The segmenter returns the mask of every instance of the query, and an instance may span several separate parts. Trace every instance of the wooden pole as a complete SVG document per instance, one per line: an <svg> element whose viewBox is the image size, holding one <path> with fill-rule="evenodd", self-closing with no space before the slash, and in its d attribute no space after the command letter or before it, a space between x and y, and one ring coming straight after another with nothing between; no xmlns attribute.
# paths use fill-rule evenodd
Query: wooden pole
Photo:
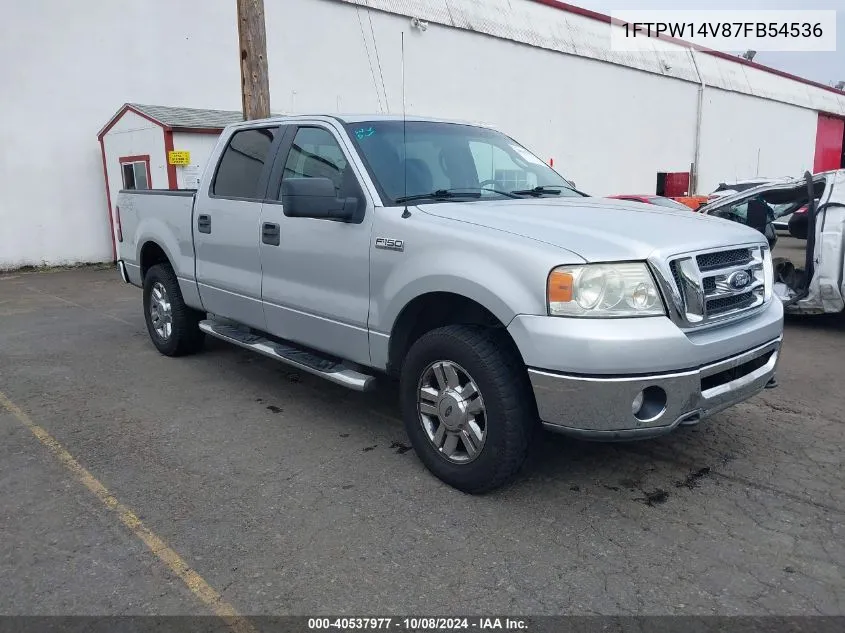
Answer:
<svg viewBox="0 0 845 633"><path fill-rule="evenodd" d="M270 116L268 67L266 47L266 36L263 0L237 0L238 25L242 87L242 109L245 120L265 118Z"/></svg>

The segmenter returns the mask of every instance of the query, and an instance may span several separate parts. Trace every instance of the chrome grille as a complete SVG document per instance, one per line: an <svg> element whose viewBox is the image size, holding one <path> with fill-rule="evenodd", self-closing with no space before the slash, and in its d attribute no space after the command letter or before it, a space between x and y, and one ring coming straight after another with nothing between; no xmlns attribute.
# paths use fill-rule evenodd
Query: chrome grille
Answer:
<svg viewBox="0 0 845 633"><path fill-rule="evenodd" d="M668 267L674 287L670 291L676 310L674 317L686 326L697 326L739 315L763 305L766 294L766 268L767 246L751 246L747 247L694 253L669 259ZM664 283L670 283L667 275Z"/></svg>

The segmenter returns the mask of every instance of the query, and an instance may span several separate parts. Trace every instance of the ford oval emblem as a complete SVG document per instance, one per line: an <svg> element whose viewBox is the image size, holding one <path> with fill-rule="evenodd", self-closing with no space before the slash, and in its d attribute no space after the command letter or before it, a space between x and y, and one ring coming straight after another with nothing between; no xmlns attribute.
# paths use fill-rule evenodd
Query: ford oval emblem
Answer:
<svg viewBox="0 0 845 633"><path fill-rule="evenodd" d="M728 278L727 281L729 287L734 290L741 290L747 287L751 282L751 276L744 270L734 271Z"/></svg>

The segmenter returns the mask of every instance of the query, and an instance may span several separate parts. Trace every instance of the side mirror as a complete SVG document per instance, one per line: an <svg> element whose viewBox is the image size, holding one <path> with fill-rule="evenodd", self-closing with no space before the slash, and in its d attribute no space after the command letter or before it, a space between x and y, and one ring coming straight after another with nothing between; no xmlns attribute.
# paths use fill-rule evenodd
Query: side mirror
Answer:
<svg viewBox="0 0 845 633"><path fill-rule="evenodd" d="M347 221L354 217L358 206L358 200L353 197L338 199L333 181L327 178L313 177L315 178L290 178L282 181L281 190L281 198L286 216L293 217L301 217L325 219L337 219Z"/></svg>

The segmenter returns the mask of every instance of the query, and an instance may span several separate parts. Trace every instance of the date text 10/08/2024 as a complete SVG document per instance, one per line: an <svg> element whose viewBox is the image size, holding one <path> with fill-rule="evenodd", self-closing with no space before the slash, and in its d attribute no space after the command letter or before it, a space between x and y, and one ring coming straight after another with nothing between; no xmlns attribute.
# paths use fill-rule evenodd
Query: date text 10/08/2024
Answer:
<svg viewBox="0 0 845 633"><path fill-rule="evenodd" d="M529 627L527 621L521 618L485 617L476 617L472 618L462 617L341 617L335 618L324 617L320 618L309 618L307 625L309 630L355 630L398 629L415 631L470 630L525 630Z"/></svg>

